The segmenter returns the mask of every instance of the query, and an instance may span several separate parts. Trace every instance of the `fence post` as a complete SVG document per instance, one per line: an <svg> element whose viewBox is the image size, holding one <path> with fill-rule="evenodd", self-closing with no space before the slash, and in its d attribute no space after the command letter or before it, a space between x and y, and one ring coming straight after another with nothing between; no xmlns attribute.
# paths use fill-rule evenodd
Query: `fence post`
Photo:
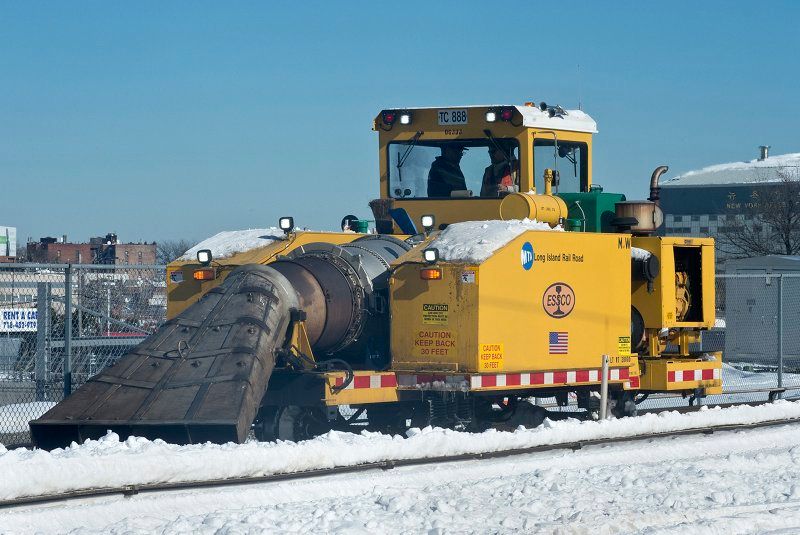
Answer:
<svg viewBox="0 0 800 535"><path fill-rule="evenodd" d="M608 355L603 355L602 358L601 374L602 372L601 385L600 416L600 420L604 420L607 418L608 402L608 386L609 364L609 359Z"/></svg>
<svg viewBox="0 0 800 535"><path fill-rule="evenodd" d="M782 273L778 275L778 291L779 295L778 304L777 334L778 338L778 359L777 382L778 389L783 387L783 369L784 365L783 336L783 275ZM779 392L777 395L778 398L782 397Z"/></svg>
<svg viewBox="0 0 800 535"><path fill-rule="evenodd" d="M37 337L34 372L36 389L36 401L46 401L46 384L48 377L48 350L47 345L49 337L50 324L51 284L47 282L37 282Z"/></svg>
<svg viewBox="0 0 800 535"><path fill-rule="evenodd" d="M72 358L72 267L71 263L66 266L65 277L65 315L64 338L63 375L63 385L65 398L71 394L72 378L71 362Z"/></svg>
<svg viewBox="0 0 800 535"><path fill-rule="evenodd" d="M81 271L79 265L78 270L78 281L77 290L78 304L81 308L83 305L83 272ZM78 315L78 338L81 338L83 335L83 312L79 310Z"/></svg>

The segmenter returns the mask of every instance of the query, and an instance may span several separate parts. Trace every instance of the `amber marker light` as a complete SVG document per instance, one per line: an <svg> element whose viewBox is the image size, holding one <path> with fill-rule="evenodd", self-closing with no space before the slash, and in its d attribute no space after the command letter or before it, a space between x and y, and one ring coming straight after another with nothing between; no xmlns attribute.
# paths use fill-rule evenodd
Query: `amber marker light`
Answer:
<svg viewBox="0 0 800 535"><path fill-rule="evenodd" d="M194 270L193 277L195 280L202 281L212 280L216 278L216 270L213 268L205 268L201 269Z"/></svg>
<svg viewBox="0 0 800 535"><path fill-rule="evenodd" d="M424 280L442 280L442 270L439 268L424 268L420 270L420 278Z"/></svg>

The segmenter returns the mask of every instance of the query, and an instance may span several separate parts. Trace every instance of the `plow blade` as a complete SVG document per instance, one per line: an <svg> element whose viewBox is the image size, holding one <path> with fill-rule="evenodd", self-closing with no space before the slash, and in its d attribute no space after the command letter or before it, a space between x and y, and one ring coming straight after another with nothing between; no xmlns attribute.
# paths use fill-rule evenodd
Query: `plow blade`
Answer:
<svg viewBox="0 0 800 535"><path fill-rule="evenodd" d="M297 296L286 278L272 267L248 264L234 270L221 285L205 294L199 301L165 324L116 363L92 378L73 394L30 424L33 441L39 448L52 449L90 438L100 438L110 429L124 439L132 435L182 444L210 441L218 443L244 441L257 412L275 363L275 349L284 344L290 320L290 309L297 306Z"/></svg>

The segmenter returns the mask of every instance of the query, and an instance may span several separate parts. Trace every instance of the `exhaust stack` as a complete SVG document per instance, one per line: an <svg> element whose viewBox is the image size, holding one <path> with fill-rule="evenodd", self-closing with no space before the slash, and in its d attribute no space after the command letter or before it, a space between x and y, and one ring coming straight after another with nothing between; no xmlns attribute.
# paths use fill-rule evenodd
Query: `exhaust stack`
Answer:
<svg viewBox="0 0 800 535"><path fill-rule="evenodd" d="M648 198L648 200L654 203L658 206L660 197L660 187L658 183L661 176L668 171L669 167L665 165L663 165L656 168L653 172L651 176L650 185L650 195Z"/></svg>

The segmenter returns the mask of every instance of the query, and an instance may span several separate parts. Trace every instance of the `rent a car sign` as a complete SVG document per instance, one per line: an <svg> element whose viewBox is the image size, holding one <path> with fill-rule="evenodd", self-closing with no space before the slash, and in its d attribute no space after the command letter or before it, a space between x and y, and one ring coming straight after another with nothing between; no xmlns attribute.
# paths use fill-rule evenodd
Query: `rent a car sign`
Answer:
<svg viewBox="0 0 800 535"><path fill-rule="evenodd" d="M29 308L5 308L0 310L0 332L29 332L37 330L37 310Z"/></svg>

